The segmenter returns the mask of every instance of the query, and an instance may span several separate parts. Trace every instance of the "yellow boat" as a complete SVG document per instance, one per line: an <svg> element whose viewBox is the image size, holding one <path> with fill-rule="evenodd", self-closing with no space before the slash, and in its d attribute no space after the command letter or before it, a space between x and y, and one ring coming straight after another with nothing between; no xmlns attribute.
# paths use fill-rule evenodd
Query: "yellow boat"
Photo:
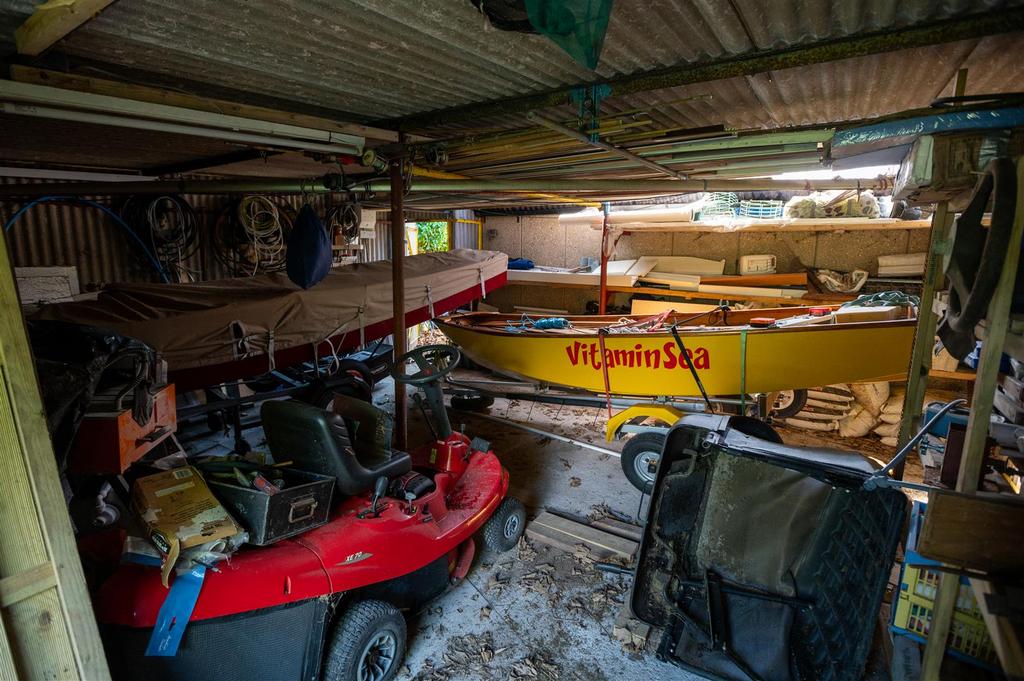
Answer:
<svg viewBox="0 0 1024 681"><path fill-rule="evenodd" d="M537 324L526 316L497 313L467 313L436 320L441 330L473 360L489 369L538 383L632 396L696 396L700 394L689 365L690 360L708 394L720 396L770 392L843 383L904 378L908 369L916 322L906 308L786 308L739 311L717 310L698 315L665 314L652 317L568 316L559 321ZM685 358L671 332L674 325L686 351Z"/></svg>

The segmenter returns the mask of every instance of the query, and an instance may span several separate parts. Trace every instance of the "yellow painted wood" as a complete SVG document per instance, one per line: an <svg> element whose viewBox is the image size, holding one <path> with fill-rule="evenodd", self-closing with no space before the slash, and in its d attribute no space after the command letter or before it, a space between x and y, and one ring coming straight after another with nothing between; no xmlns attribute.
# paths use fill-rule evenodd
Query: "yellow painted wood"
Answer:
<svg viewBox="0 0 1024 681"><path fill-rule="evenodd" d="M3 492L0 496L0 580L15 577L50 562L56 570L56 585L3 608L7 638L19 679L82 679L102 681L109 676L62 492L5 241L0 238L0 478L3 482Z"/></svg>
<svg viewBox="0 0 1024 681"><path fill-rule="evenodd" d="M747 332L746 365L746 392L764 392L870 380L906 372L914 331L913 321L895 322L872 322L861 324L797 327L789 329L753 329ZM475 361L488 367L543 383L573 387L602 393L606 390L597 335L525 334L492 333L440 321L437 325ZM616 360L608 372L611 393L631 395L700 395L687 365L678 361L679 350L669 333L652 334L612 334L605 336L605 348ZM735 330L679 331L686 347L694 355L694 364L709 395L732 395L740 393L741 340L739 331Z"/></svg>
<svg viewBox="0 0 1024 681"><path fill-rule="evenodd" d="M56 586L56 573L52 563L44 563L33 568L0 580L0 607L9 607L15 603L30 597L42 591Z"/></svg>
<svg viewBox="0 0 1024 681"><path fill-rule="evenodd" d="M15 31L15 40L18 53L23 55L38 56L76 29L96 16L115 0L48 0L36 8L34 13Z"/></svg>

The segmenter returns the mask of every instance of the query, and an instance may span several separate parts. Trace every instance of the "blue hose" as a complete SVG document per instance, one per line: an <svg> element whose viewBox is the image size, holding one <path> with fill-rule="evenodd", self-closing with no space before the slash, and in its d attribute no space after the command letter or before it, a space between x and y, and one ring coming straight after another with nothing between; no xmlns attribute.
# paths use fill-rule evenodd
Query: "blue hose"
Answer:
<svg viewBox="0 0 1024 681"><path fill-rule="evenodd" d="M164 283L170 283L168 276L159 262L141 239L130 226L115 213L105 206L92 200L68 196L44 196L27 203L14 213L4 226L4 233L8 232L23 214L36 205L48 202L65 202L93 207L102 211L112 219L129 234L150 262Z"/></svg>

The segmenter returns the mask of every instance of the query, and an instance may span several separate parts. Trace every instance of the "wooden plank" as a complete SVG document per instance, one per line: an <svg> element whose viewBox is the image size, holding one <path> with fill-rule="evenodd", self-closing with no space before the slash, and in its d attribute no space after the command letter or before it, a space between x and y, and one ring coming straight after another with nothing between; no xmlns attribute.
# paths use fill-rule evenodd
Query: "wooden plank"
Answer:
<svg viewBox="0 0 1024 681"><path fill-rule="evenodd" d="M56 586L56 573L52 563L44 563L33 568L0 580L0 608L7 608L16 603L52 587Z"/></svg>
<svg viewBox="0 0 1024 681"><path fill-rule="evenodd" d="M1013 573L1024 569L1024 551L1020 550L1024 542L1024 499L987 494L966 495L943 491L934 491L929 494L929 500L917 548L922 555L951 565L979 570L990 573Z"/></svg>
<svg viewBox="0 0 1024 681"><path fill-rule="evenodd" d="M3 482L3 492L0 496L0 578L12 577L48 562L56 567L57 585L4 608L4 620L13 657L19 667L19 678L77 679L100 680L110 678L107 667L60 483L25 327L21 314L6 242L0 238L0 478Z"/></svg>
<svg viewBox="0 0 1024 681"><path fill-rule="evenodd" d="M989 604L990 597L998 597L998 590L991 582L971 578L970 583L1004 673L1011 679L1019 679L1024 678L1024 647L1014 623L1007 617L992 613Z"/></svg>
<svg viewBox="0 0 1024 681"><path fill-rule="evenodd" d="M112 0L50 0L38 6L25 22L15 30L15 40L17 51L20 55L37 56L44 52L78 28L95 17L114 1Z"/></svg>
<svg viewBox="0 0 1024 681"><path fill-rule="evenodd" d="M911 358L907 378L907 387L904 399L897 446L902 447L913 435L920 419L931 366L937 320L933 313L934 295L944 280L944 272L941 265L943 256L950 251L949 238L953 217L949 211L947 202L939 202L932 219L932 227L917 323ZM896 477L902 479L903 466L896 469Z"/></svg>
<svg viewBox="0 0 1024 681"><path fill-rule="evenodd" d="M629 540L599 529L545 512L532 521L527 528L527 535L532 539L583 557L598 560L616 559L626 561L631 561L638 547L637 542Z"/></svg>
<svg viewBox="0 0 1024 681"><path fill-rule="evenodd" d="M42 85L95 94L237 116L270 122L320 129L360 136L370 139L391 142L398 142L398 132L353 123L306 115L161 89L153 87L72 74L68 74L20 65L12 65L10 69L12 79L19 82Z"/></svg>
<svg viewBox="0 0 1024 681"><path fill-rule="evenodd" d="M644 528L609 517L605 517L592 520L590 526L603 530L621 537L639 543L642 539Z"/></svg>
<svg viewBox="0 0 1024 681"><path fill-rule="evenodd" d="M783 273L754 275L700 276L700 284L745 286L754 287L806 287L808 281L807 272L800 273Z"/></svg>
<svg viewBox="0 0 1024 681"><path fill-rule="evenodd" d="M18 678L17 669L14 662L13 656L7 636L3 619L4 618L0 617L0 679L6 680L14 680Z"/></svg>
<svg viewBox="0 0 1024 681"><path fill-rule="evenodd" d="M931 227L931 220L899 220L886 218L872 219L848 218L850 219L814 219L762 220L755 222L714 223L708 222L667 222L638 224L630 223L613 225L614 229L621 230L626 233L725 233L808 232L879 231L927 229ZM590 227L600 228L599 224Z"/></svg>

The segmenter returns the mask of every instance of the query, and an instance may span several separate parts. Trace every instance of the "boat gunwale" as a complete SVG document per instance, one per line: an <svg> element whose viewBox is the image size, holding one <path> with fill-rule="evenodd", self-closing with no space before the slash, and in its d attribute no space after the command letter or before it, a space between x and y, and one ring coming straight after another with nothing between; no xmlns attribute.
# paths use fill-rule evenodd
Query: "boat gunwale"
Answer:
<svg viewBox="0 0 1024 681"><path fill-rule="evenodd" d="M823 324L813 324L798 326L761 328L745 326L738 326L726 328L716 327L705 327L709 330L700 331L701 327L679 327L680 336L688 337L719 335L738 335L742 332L757 335L790 332L798 332L840 330L852 330L882 327L917 326L917 317L903 319ZM535 334L515 332L502 329L455 323L439 317L433 321L438 325L480 334L528 339L578 339L582 337L596 336L599 334L539 333ZM668 329L647 333L632 332L612 333L605 336L606 339L617 338L629 338L672 337Z"/></svg>

